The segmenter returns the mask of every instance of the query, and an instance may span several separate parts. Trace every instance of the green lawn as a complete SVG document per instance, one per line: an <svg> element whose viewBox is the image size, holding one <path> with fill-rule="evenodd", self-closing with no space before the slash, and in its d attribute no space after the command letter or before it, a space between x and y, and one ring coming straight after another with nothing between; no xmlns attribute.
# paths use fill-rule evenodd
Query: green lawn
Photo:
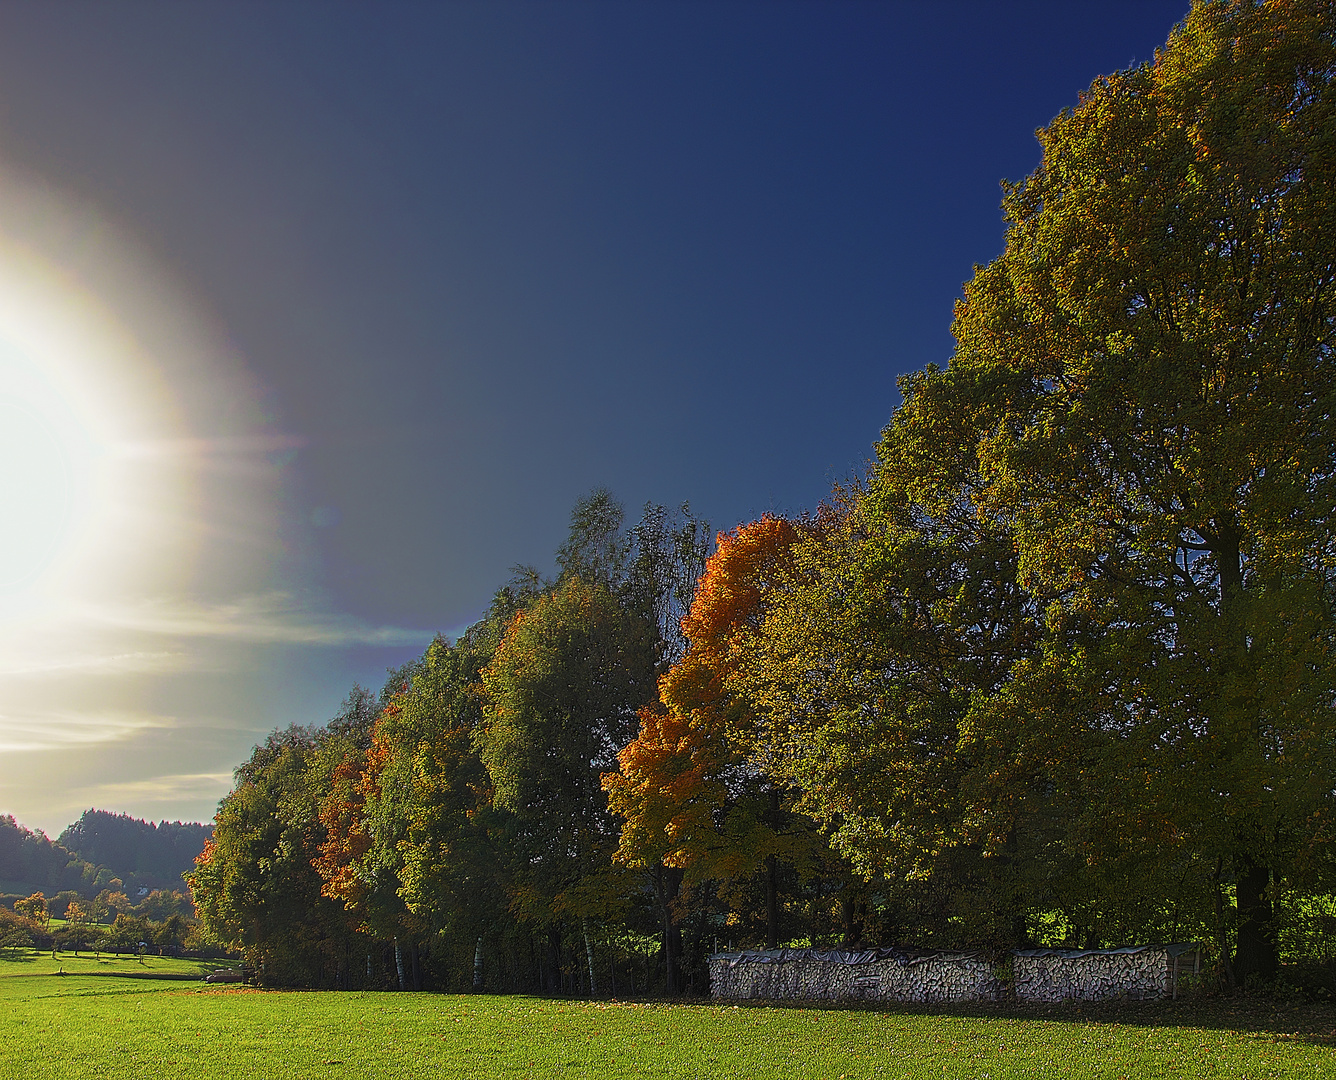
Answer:
<svg viewBox="0 0 1336 1080"><path fill-rule="evenodd" d="M935 1015L927 1012L572 1002L519 997L370 993L270 992L88 974L56 975L48 952L39 959L0 961L0 1078L147 1077L512 1077L533 1076L648 1077L853 1078L1168 1077L1336 1077L1336 1013L1329 1009L1276 1010L1256 1003L1138 1006L1088 1016L1069 1008L1031 1017L984 1012ZM129 959L79 967L79 971L130 972L139 961ZM149 974L190 970L189 962L148 959Z"/></svg>

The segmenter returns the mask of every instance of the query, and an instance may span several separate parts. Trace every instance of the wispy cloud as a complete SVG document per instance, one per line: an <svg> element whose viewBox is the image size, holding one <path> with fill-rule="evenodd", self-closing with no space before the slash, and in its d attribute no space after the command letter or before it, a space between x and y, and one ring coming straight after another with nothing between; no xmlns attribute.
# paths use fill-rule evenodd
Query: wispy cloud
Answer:
<svg viewBox="0 0 1336 1080"><path fill-rule="evenodd" d="M147 602L129 607L86 607L83 612L92 622L138 632L165 636L210 638L248 643L330 647L360 645L392 646L421 645L431 641L432 632L389 626L376 626L343 614L313 612L298 604L289 593L272 592L244 597L228 603L208 604L180 600Z"/></svg>
<svg viewBox="0 0 1336 1080"><path fill-rule="evenodd" d="M139 712L108 710L84 712L66 711L20 715L0 715L0 752L9 752L66 749L125 740L144 730L168 728L176 724L175 718Z"/></svg>
<svg viewBox="0 0 1336 1080"><path fill-rule="evenodd" d="M41 676L49 674L84 675L99 676L153 674L164 673L181 669L186 659L184 653L168 651L144 651L73 655L24 655L20 652L8 651L8 655L0 663L0 677L25 676Z"/></svg>
<svg viewBox="0 0 1336 1080"><path fill-rule="evenodd" d="M177 802L194 799L216 800L231 790L233 776L231 772L171 774L128 781L98 784L81 789L80 794L92 805L116 805L127 803Z"/></svg>

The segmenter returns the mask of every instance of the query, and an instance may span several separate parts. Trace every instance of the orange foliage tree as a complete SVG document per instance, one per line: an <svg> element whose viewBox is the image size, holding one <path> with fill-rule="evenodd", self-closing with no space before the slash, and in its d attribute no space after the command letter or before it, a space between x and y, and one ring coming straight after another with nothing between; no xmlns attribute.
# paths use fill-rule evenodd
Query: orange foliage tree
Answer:
<svg viewBox="0 0 1336 1080"><path fill-rule="evenodd" d="M638 735L619 755L620 771L603 776L610 808L624 819L617 858L630 866L662 868L674 894L677 882L737 881L766 868L767 943L774 948L778 931L777 862L800 862L812 839L810 830L793 829L781 807L784 795L765 774L764 744L757 713L735 678L746 662L752 641L774 592L787 586L792 545L804 534L805 524L768 514L719 537L681 627L689 643L685 655L659 681L659 702L641 709Z"/></svg>

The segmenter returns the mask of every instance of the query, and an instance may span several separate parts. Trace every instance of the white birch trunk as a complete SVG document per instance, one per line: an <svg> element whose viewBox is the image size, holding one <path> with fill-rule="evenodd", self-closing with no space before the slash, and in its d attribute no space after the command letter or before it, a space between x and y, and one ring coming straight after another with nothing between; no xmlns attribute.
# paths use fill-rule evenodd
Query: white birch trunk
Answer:
<svg viewBox="0 0 1336 1080"><path fill-rule="evenodd" d="M582 928L586 950L589 978L589 994L590 998L597 996L594 956L591 940L589 935L588 920L582 918Z"/></svg>

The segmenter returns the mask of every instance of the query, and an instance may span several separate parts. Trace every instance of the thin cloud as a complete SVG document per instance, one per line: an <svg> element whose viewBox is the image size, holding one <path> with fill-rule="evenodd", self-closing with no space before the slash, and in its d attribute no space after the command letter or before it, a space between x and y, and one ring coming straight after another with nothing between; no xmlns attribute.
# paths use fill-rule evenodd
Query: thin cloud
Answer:
<svg viewBox="0 0 1336 1080"><path fill-rule="evenodd" d="M155 674L181 670L186 660L184 653L164 651L137 651L116 653L61 656L27 656L10 654L0 665L0 677L40 676L50 674L90 675L98 676Z"/></svg>
<svg viewBox="0 0 1336 1080"><path fill-rule="evenodd" d="M362 645L385 646L424 645L433 638L432 632L389 626L375 626L343 614L311 612L302 607L288 593L272 592L214 605L182 601L156 601L129 607L84 609L88 619L106 626L163 636L208 638L249 643L325 647Z"/></svg>
<svg viewBox="0 0 1336 1080"><path fill-rule="evenodd" d="M231 790L234 775L230 772L171 774L130 781L99 784L80 789L80 793L90 805L110 805L133 801L138 803L171 802L192 799L217 799Z"/></svg>
<svg viewBox="0 0 1336 1080"><path fill-rule="evenodd" d="M23 715L0 715L0 752L63 750L125 740L145 730L175 727L176 718L137 712L109 710L83 713L68 711Z"/></svg>

